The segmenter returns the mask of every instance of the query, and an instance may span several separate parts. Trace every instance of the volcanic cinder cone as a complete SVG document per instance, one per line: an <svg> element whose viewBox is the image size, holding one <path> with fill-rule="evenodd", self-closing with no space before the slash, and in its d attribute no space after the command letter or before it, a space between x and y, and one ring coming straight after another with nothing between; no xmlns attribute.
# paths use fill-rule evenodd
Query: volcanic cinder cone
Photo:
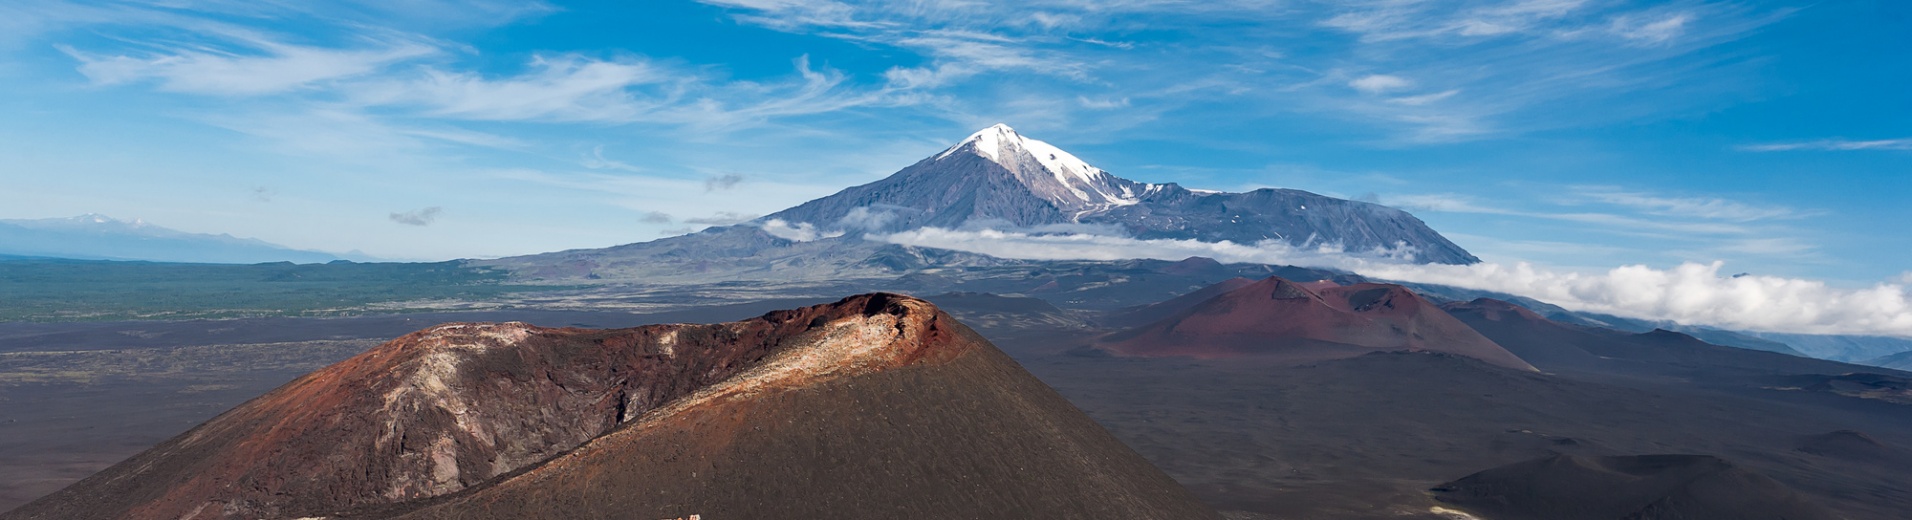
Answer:
<svg viewBox="0 0 1912 520"><path fill-rule="evenodd" d="M520 324L451 324L414 333L288 384L95 476L9 513L4 518L633 518L1022 518L1217 518L1216 514L972 331L922 300L878 293L722 325L664 325L615 330L549 329Z"/></svg>
<svg viewBox="0 0 1912 520"><path fill-rule="evenodd" d="M1151 357L1176 356L1206 358L1262 357L1271 359L1306 361L1346 358L1378 351L1431 351L1463 355L1508 368L1532 371L1532 366L1406 288L1397 285L1366 283L1344 286L1310 286L1272 277L1228 291L1151 324L1105 336L1096 347L1122 355Z"/></svg>

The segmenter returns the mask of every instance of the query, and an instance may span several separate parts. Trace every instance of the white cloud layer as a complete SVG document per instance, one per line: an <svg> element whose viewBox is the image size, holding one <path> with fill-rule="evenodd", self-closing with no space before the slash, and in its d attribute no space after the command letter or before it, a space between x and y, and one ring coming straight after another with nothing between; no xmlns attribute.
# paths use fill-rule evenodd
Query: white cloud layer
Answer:
<svg viewBox="0 0 1912 520"><path fill-rule="evenodd" d="M1188 240L1147 240L1097 235L1038 235L990 230L972 231L926 228L870 238L905 245L953 249L1009 258L1053 260L1070 259L1103 260L1142 258L1173 260L1200 255L1222 261L1293 265L1344 270L1380 279L1454 286L1526 296L1573 310L1741 330L1768 332L1912 336L1912 272L1896 281L1861 289L1836 288L1819 281L1759 275L1721 275L1722 263L1684 263L1668 270L1633 264L1601 272L1559 271L1523 262L1514 264L1434 265L1406 263L1394 258L1347 254L1332 248L1300 249L1277 242L1250 245Z"/></svg>

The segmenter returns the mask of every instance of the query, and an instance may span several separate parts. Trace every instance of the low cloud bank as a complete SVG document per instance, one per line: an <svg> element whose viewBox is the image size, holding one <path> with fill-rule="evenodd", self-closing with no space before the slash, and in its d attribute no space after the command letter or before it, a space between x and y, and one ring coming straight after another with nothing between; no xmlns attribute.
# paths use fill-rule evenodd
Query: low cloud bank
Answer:
<svg viewBox="0 0 1912 520"><path fill-rule="evenodd" d="M1225 262L1265 263L1345 270L1378 279L1446 285L1526 296L1573 310L1749 331L1818 334L1884 335L1912 337L1912 280L1878 284L1865 289L1839 289L1818 281L1758 275L1721 275L1722 262L1686 263L1667 270L1632 264L1602 272L1559 271L1527 264L1430 265L1407 262L1414 251L1406 249L1350 253L1331 246L1299 248L1278 241L1249 244L1187 240L1146 240L1104 235L1052 235L993 230L960 230L924 228L866 238L897 244L959 250L1009 258L1044 260L1110 260L1144 258L1177 260L1192 256L1210 257Z"/></svg>
<svg viewBox="0 0 1912 520"><path fill-rule="evenodd" d="M771 219L758 225L765 232L776 237L798 242L807 242L827 238L833 238L843 236L844 232L839 230L833 231L822 231L812 224L799 222L793 224L780 219Z"/></svg>

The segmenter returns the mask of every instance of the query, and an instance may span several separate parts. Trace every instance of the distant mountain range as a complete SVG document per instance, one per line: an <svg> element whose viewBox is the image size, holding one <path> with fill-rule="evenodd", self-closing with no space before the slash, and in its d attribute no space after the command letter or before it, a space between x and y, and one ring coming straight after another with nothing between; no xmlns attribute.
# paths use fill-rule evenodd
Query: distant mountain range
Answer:
<svg viewBox="0 0 1912 520"><path fill-rule="evenodd" d="M1026 137L1001 124L979 131L954 146L879 181L855 187L764 217L763 222L780 221L826 234L899 231L928 227L957 228L1068 229L1072 226L1112 230L1140 239L1187 239L1251 244L1271 240L1298 246L1337 245L1348 252L1397 251L1423 263L1470 264L1480 260L1438 234L1412 215L1394 208L1285 189L1261 189L1241 194L1187 189L1173 183L1144 183L1117 177L1047 143Z"/></svg>
<svg viewBox="0 0 1912 520"><path fill-rule="evenodd" d="M97 214L88 214L69 218L18 220L0 220L0 255L92 260L136 260L166 262L246 264L274 262L320 263L343 259L364 260L368 258L346 258L323 252L298 250L259 240L225 235L187 233L150 224L138 219L128 222Z"/></svg>
<svg viewBox="0 0 1912 520"><path fill-rule="evenodd" d="M885 234L931 227L966 230L988 229L1053 234L1087 233L1147 239L1171 239L1254 244L1266 241L1300 247L1337 247L1353 254L1379 254L1424 263L1468 264L1480 261L1405 211L1369 203L1334 198L1297 190L1262 189L1240 194L1190 189L1174 184L1143 183L1117 177L1047 143L1023 136L1007 126L997 125L979 131L951 147L879 181L851 188L745 223L650 242L482 261L478 264L507 268L527 280L640 280L650 283L732 280L838 280L894 276L909 269L1003 264L1020 262L978 254L892 244L879 240Z"/></svg>

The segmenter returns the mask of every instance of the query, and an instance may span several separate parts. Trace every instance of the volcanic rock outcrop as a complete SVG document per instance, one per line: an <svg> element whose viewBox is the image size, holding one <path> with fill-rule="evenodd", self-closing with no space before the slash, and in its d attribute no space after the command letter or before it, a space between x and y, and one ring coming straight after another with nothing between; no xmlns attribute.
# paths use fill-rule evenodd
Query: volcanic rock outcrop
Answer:
<svg viewBox="0 0 1912 520"><path fill-rule="evenodd" d="M1149 325L1111 334L1098 340L1095 347L1121 355L1150 357L1173 356L1220 358L1252 356L1301 361L1347 358L1377 351L1431 351L1463 355L1508 368L1531 371L1535 368L1407 289L1397 285L1368 283L1314 288L1275 276L1218 295Z"/></svg>
<svg viewBox="0 0 1912 520"><path fill-rule="evenodd" d="M158 518L672 518L700 515L704 518L1217 518L1214 513L979 336L925 301L876 293L726 324L651 326L619 330L547 329L519 323L445 325L413 333L276 389L159 446L1 517L9 519Z"/></svg>
<svg viewBox="0 0 1912 520"><path fill-rule="evenodd" d="M1781 520L1832 520L1838 516L1780 483L1716 457L1697 455L1666 455L1595 457L1559 455L1486 470L1434 488L1435 498L1484 517L1499 520L1665 520L1694 519Z"/></svg>

